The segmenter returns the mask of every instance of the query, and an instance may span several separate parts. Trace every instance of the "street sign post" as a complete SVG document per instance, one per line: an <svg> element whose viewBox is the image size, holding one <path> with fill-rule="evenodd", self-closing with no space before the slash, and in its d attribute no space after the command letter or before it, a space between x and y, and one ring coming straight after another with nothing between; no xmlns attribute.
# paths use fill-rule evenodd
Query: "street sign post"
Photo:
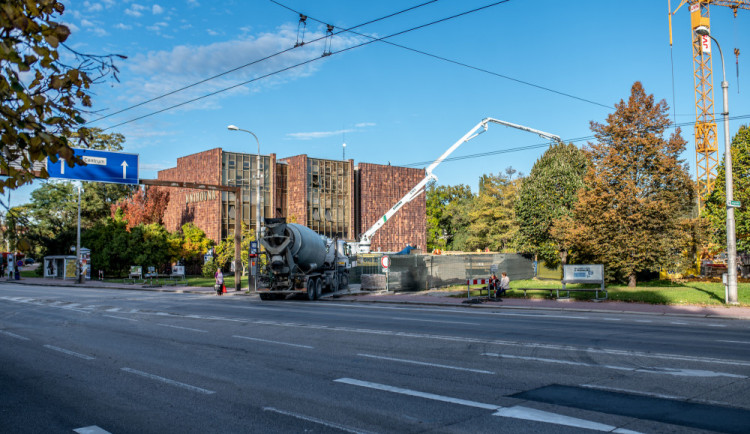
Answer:
<svg viewBox="0 0 750 434"><path fill-rule="evenodd" d="M70 167L63 158L54 163L47 158L46 167L50 178L56 178L76 180L138 185L139 181L138 166L139 158L138 154L132 154L108 151L74 148L74 155L81 158L87 165Z"/></svg>
<svg viewBox="0 0 750 434"><path fill-rule="evenodd" d="M741 206L741 202L737 200L730 200L732 201L727 201L727 207L736 208L740 208Z"/></svg>
<svg viewBox="0 0 750 434"><path fill-rule="evenodd" d="M385 255L380 258L380 263L382 268L385 272L386 278L386 291L388 291L389 269L391 263L391 259L389 256Z"/></svg>

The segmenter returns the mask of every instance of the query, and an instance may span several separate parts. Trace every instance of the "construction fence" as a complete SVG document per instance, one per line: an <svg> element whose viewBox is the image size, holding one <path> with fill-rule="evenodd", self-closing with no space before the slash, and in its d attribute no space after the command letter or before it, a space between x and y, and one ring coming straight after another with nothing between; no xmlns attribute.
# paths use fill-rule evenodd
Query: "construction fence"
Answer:
<svg viewBox="0 0 750 434"><path fill-rule="evenodd" d="M493 264L497 266L497 275L504 271L508 273L510 280L529 279L534 276L532 261L518 254L490 253L438 255L424 254L399 255L389 254L391 262L387 273L381 268L380 261L382 253L357 255L357 267L351 270L350 282L362 284L362 289L369 290L387 289L394 291L415 291L457 285L465 285L468 279L489 278Z"/></svg>

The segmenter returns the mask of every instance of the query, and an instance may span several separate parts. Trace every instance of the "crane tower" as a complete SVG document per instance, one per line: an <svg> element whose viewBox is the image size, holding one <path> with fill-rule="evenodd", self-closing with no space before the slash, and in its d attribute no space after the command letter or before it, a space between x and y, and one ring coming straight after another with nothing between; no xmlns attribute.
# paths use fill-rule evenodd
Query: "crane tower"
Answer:
<svg viewBox="0 0 750 434"><path fill-rule="evenodd" d="M685 3L689 4L691 20L693 64L694 68L694 81L696 108L695 137L697 183L698 187L699 207L702 208L705 201L713 189L717 174L718 156L717 126L715 120L713 94L713 81L711 51L711 42L708 36L700 36L695 33L695 29L700 26L710 27L709 5L730 7L736 16L738 8L750 10L750 0L681 0L676 9L672 13L670 0L668 0L669 6L669 17L670 47L672 43L672 17ZM736 49L735 54L740 53Z"/></svg>

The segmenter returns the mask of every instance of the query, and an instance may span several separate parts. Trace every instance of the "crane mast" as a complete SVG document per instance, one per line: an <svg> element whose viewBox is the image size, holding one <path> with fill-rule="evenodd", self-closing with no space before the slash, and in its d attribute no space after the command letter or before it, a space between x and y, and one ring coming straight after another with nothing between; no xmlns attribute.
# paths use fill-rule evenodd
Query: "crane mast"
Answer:
<svg viewBox="0 0 750 434"><path fill-rule="evenodd" d="M702 208L709 194L713 190L717 174L718 158L718 149L717 128L714 111L712 62L711 53L711 44L708 36L700 36L695 33L695 29L700 26L710 27L709 5L730 7L736 16L738 9L750 9L750 0L682 0L675 10L671 11L671 1L668 0L669 18L670 46L672 45L672 17L684 4L689 4L691 20L692 46L694 73L694 81L696 112L696 120L694 129L696 154L696 172L698 189L699 207Z"/></svg>
<svg viewBox="0 0 750 434"><path fill-rule="evenodd" d="M413 200L423 193L426 186L431 180L437 180L437 176L432 173L435 168L460 146L464 143L487 131L489 123L494 123L518 129L536 134L543 138L546 138L562 144L561 137L528 127L492 118L485 118L471 129L462 137L449 148L425 170L426 176L380 218L365 232L361 236L359 241L355 249L358 253L369 253L373 235L397 212L405 205Z"/></svg>

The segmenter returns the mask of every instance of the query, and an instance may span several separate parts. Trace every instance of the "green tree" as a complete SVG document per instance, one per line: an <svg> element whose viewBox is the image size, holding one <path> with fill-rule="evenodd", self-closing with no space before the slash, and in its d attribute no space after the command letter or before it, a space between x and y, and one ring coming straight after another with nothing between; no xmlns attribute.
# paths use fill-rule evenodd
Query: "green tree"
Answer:
<svg viewBox="0 0 750 434"><path fill-rule="evenodd" d="M234 235L231 235L217 245L214 250L215 255L214 258L215 265L224 269L234 260L235 252L235 246ZM249 229L247 225L242 222L240 250L241 254L242 274L244 277L247 273L247 268L249 264L249 256L250 242L256 239L254 229Z"/></svg>
<svg viewBox="0 0 750 434"><path fill-rule="evenodd" d="M690 178L685 162L679 158L686 146L678 128L667 140L662 137L670 124L666 101L655 103L653 95L647 95L640 82L634 82L628 102L622 101L616 105L616 111L608 116L606 124L591 122L591 128L598 142L589 144L592 164L585 178L586 189L581 192L574 212L575 228L569 228L582 252L595 263L603 263L609 275L626 279L632 288L636 285L637 273L670 268L677 262L690 237L686 230L695 196L695 187Z"/></svg>
<svg viewBox="0 0 750 434"><path fill-rule="evenodd" d="M506 251L511 250L518 231L518 223L516 219L514 206L516 201L521 178L515 177L516 171L509 167L504 174L492 175L483 175L480 179L480 191L472 203L468 214L470 219L467 232L466 248L471 250L488 248L495 251Z"/></svg>
<svg viewBox="0 0 750 434"><path fill-rule="evenodd" d="M136 265L131 256L131 247L134 243L130 241L131 235L127 230L125 222L109 218L105 218L84 232L81 237L81 244L91 250L91 264L92 270L103 270L106 276L126 276L131 265Z"/></svg>
<svg viewBox="0 0 750 434"><path fill-rule="evenodd" d="M459 208L465 205L467 200L474 199L470 187L462 184L457 186L436 186L433 182L428 188L426 194L427 236L427 247L428 251L435 249L450 250L452 246L456 233L462 229Z"/></svg>
<svg viewBox="0 0 750 434"><path fill-rule="evenodd" d="M733 139L730 147L732 158L733 199L741 202L742 207L734 209L735 223L735 229L738 251L750 251L750 127L745 125L740 127ZM726 171L725 164L723 160L719 168L714 188L706 201L703 215L710 223L712 239L716 244L726 249Z"/></svg>
<svg viewBox="0 0 750 434"><path fill-rule="evenodd" d="M168 232L163 226L157 224L139 225L128 229L125 221L110 218L105 218L82 234L82 244L91 249L92 270L104 270L106 275L115 276L126 276L131 265L139 265L145 267L154 266L158 270L162 270L174 260L178 252L174 248L174 243L171 242L175 235Z"/></svg>
<svg viewBox="0 0 750 434"><path fill-rule="evenodd" d="M0 172L9 175L0 182L0 192L30 182L35 176L34 163L43 162L48 155L53 162L63 157L71 166L83 162L74 158L69 138L75 133L80 144L89 146L90 129L83 127L85 121L82 117L86 108L91 107L90 86L110 75L116 79L117 69L112 61L114 57L126 58L122 56L97 56L80 53L65 45L71 29L57 21L64 11L63 3L56 0L5 0L0 8L0 110L0 136L4 150L0 155ZM67 50L67 60L61 61L60 49ZM46 169L41 168L41 177L47 178ZM70 66L71 61L78 63L77 67Z"/></svg>
<svg viewBox="0 0 750 434"><path fill-rule="evenodd" d="M535 163L528 177L523 179L515 209L519 227L519 250L536 255L550 267L567 263L567 247L561 238L554 236L552 226L554 221L571 214L578 197L578 191L584 186L583 179L589 164L585 153L573 144L553 144Z"/></svg>

